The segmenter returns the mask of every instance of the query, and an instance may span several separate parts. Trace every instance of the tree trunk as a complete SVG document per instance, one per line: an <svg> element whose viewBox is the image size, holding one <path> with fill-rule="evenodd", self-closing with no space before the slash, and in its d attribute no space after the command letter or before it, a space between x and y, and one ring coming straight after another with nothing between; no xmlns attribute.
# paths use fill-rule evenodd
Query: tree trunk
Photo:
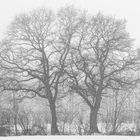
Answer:
<svg viewBox="0 0 140 140"><path fill-rule="evenodd" d="M17 119L16 115L14 119L15 129L15 134L17 137L18 134L17 123Z"/></svg>
<svg viewBox="0 0 140 140"><path fill-rule="evenodd" d="M116 133L117 125L116 127L117 123L117 117L118 103L118 94L116 92L115 97L115 107L113 120L112 133L112 134L116 134Z"/></svg>
<svg viewBox="0 0 140 140"><path fill-rule="evenodd" d="M51 134L54 135L59 133L58 127L57 124L56 109L55 102L52 101L48 103L50 103L50 109L52 118L51 127Z"/></svg>
<svg viewBox="0 0 140 140"><path fill-rule="evenodd" d="M100 106L101 100L103 98L99 97L96 97L96 101L94 107L90 107L90 134L96 133L100 133L98 129L97 122L97 117Z"/></svg>

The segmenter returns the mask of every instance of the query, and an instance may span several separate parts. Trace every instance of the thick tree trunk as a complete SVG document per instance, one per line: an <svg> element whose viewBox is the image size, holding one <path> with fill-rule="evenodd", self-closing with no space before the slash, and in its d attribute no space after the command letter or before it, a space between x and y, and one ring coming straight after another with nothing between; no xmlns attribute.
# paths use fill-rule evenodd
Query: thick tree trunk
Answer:
<svg viewBox="0 0 140 140"><path fill-rule="evenodd" d="M90 134L96 133L100 133L98 129L97 122L97 117L100 106L101 100L102 98L101 97L97 97L96 100L94 107L90 107Z"/></svg>
<svg viewBox="0 0 140 140"><path fill-rule="evenodd" d="M91 109L90 112L90 134L95 133L99 133L98 127L97 124L97 112L94 111L94 109Z"/></svg>
<svg viewBox="0 0 140 140"><path fill-rule="evenodd" d="M57 122L56 109L55 102L49 102L50 104L50 109L52 118L51 127L51 134L54 135L59 133L58 126L57 127Z"/></svg>

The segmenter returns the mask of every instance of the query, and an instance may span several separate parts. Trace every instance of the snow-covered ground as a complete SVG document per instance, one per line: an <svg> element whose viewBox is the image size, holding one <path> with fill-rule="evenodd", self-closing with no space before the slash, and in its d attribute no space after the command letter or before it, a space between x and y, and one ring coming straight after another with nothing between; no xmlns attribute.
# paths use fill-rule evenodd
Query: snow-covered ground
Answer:
<svg viewBox="0 0 140 140"><path fill-rule="evenodd" d="M113 140L111 139L116 140L139 140L140 138L140 137L136 136L135 137L133 136L129 137L131 136L124 136L126 137L122 136L22 136L18 137L1 137L0 140L94 140L92 139L101 140Z"/></svg>

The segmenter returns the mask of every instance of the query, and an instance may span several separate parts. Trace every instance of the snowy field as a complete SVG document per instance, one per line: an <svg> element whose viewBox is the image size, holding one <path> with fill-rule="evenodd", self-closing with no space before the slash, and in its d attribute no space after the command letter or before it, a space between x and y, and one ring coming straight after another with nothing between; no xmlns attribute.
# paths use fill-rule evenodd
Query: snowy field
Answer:
<svg viewBox="0 0 140 140"><path fill-rule="evenodd" d="M136 136L135 137L133 136L22 136L20 137L1 137L0 140L94 140L92 139L97 140L113 140L111 139L116 140L135 140L133 139L138 140L140 139L140 137Z"/></svg>

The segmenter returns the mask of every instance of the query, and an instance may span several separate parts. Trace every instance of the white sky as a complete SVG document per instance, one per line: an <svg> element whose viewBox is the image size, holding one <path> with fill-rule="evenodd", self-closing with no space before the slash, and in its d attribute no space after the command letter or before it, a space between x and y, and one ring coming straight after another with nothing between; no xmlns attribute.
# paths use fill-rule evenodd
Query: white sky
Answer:
<svg viewBox="0 0 140 140"><path fill-rule="evenodd" d="M103 13L103 14L115 16L115 17L124 19L124 17L127 21L127 30L130 34L132 38L136 39L134 44L136 47L140 47L140 0L0 0L0 40L3 36L5 31L6 31L7 27L13 19L15 15L32 10L33 9L44 6L51 9L55 11L61 7L67 5L72 4L77 8L85 9L90 13L96 14L99 11Z"/></svg>

